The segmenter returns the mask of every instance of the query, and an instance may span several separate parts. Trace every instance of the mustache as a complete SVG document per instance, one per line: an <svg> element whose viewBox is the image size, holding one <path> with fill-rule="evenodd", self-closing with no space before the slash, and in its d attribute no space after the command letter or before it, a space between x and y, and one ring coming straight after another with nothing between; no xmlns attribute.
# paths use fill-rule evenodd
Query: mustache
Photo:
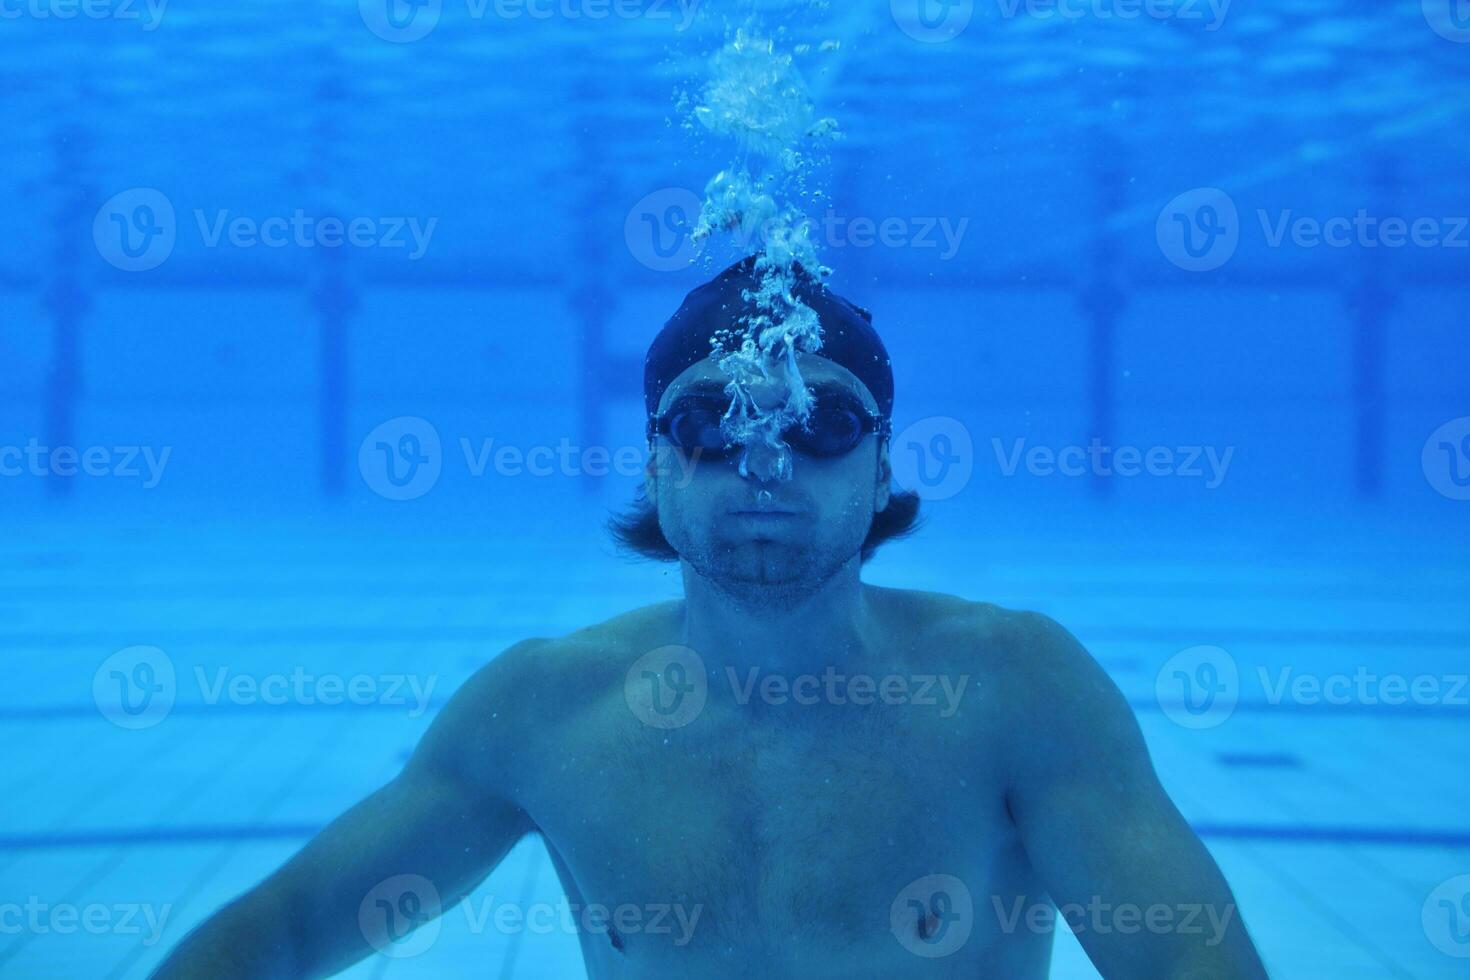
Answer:
<svg viewBox="0 0 1470 980"><path fill-rule="evenodd" d="M805 513L811 509L808 502L803 498L771 493L768 499L760 496L764 491L753 490L745 494L729 496L721 501L723 509L729 512L752 511L785 511L799 513Z"/></svg>

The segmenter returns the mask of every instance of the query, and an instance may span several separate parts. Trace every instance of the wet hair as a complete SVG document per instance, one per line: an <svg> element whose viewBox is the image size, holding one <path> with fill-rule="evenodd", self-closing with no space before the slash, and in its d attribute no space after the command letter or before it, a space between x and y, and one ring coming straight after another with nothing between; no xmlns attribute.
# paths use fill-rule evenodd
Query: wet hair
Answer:
<svg viewBox="0 0 1470 980"><path fill-rule="evenodd" d="M610 517L606 525L619 548L624 553L651 560L670 562L677 561L680 556L663 534L656 509L641 487L636 491L633 504L627 509ZM861 549L861 560L864 564L873 557L880 546L888 541L910 536L920 528L920 497L912 491L899 491L891 494L887 506L875 515Z"/></svg>

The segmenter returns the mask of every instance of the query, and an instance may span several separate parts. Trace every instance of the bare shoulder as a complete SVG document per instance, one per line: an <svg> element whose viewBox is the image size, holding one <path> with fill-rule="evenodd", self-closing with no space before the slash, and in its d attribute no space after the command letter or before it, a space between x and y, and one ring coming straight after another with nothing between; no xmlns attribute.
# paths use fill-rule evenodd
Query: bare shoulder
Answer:
<svg viewBox="0 0 1470 980"><path fill-rule="evenodd" d="M1058 765L1079 765L1092 758L1107 757L1111 765L1122 765L1125 758L1135 763L1146 758L1138 723L1126 697L1098 660L1062 625L1044 614L976 602L965 616L958 617L959 628L972 639L971 654L992 668L985 672L991 682L992 703L1004 713L1007 756L1016 766L1017 780Z"/></svg>
<svg viewBox="0 0 1470 980"><path fill-rule="evenodd" d="M1095 658L1061 624L1039 612L1012 609L937 593L905 593L898 602L927 626L914 631L926 656L944 658L927 669L971 673L978 711L966 712L976 726L977 747L1001 757L1014 784L1035 779L1040 772L1088 765L1088 760L1107 757L1111 766L1146 758L1136 718L1122 693Z"/></svg>
<svg viewBox="0 0 1470 980"><path fill-rule="evenodd" d="M509 783L520 781L512 770L534 766L542 753L554 753L566 726L586 719L588 712L604 710L608 690L621 690L623 676L642 645L657 637L678 603L664 603L639 609L559 637L535 637L521 640L495 655L456 690L425 736L415 756L421 764L461 778Z"/></svg>
<svg viewBox="0 0 1470 980"><path fill-rule="evenodd" d="M941 593L910 590L880 589L875 597L891 612L889 619L910 635L923 638L918 646L928 656L943 658L947 663L931 665L942 668L974 670L1004 694L1006 702L1026 711L1033 717L1044 717L1097 700L1113 701L1117 690L1095 659L1066 628L1047 615Z"/></svg>
<svg viewBox="0 0 1470 980"><path fill-rule="evenodd" d="M483 718L486 708L493 708L497 717L507 717L516 722L544 726L570 714L574 715L578 707L605 692L609 683L619 683L628 666L641 652L659 644L677 612L678 602L666 602L640 608L561 636L531 638L519 642L495 656L462 685L449 707L461 707L466 715Z"/></svg>
<svg viewBox="0 0 1470 980"><path fill-rule="evenodd" d="M938 641L940 649L954 647L961 655L990 657L1000 663L1008 663L1018 657L1032 663L1042 660L1063 659L1087 655L1066 630L1054 620L1039 612L1011 609L995 604L937 592L869 587L871 596L888 621L907 633L923 636L931 645Z"/></svg>

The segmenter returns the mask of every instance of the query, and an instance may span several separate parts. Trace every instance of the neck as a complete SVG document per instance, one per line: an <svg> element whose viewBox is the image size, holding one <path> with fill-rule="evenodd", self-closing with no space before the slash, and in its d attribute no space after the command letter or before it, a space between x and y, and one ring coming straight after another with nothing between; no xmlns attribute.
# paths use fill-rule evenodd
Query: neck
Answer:
<svg viewBox="0 0 1470 980"><path fill-rule="evenodd" d="M736 595L704 578L684 561L683 644L696 651L708 666L761 667L776 670L804 670L854 663L867 645L872 623L867 589L859 579L860 561L856 556L820 586L794 597L789 588L754 589Z"/></svg>

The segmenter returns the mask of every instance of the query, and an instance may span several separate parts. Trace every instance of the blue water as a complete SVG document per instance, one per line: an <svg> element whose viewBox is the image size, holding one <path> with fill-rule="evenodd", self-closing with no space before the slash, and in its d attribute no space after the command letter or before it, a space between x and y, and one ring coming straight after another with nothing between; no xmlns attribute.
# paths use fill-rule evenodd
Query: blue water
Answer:
<svg viewBox="0 0 1470 980"><path fill-rule="evenodd" d="M0 0L0 366L0 643L8 673L0 821L0 977L144 976L194 924L268 873L333 816L393 775L444 699L478 666L519 638L562 634L679 591L676 574L617 556L601 526L642 481L642 353L684 294L741 252L725 237L694 258L689 236L706 183L735 157L730 143L692 119L715 54L754 7L711 3L352 3ZM924 497L925 528L869 565L868 580L1047 611L1078 635L1130 698L1166 786L1227 873L1273 977L1459 977L1470 947L1470 847L1464 755L1470 637L1470 178L1470 7L1462 0L1320 0L1141 4L896 0L891 4L759 3L762 27L801 72L816 116L835 119L843 138L810 153L801 200L834 287L873 311L896 371L894 458L900 483ZM136 646L182 677L429 672L438 682L419 709L204 695L183 683L160 716L130 727L94 681ZM473 929L456 912L420 956L369 959L343 975L568 977L582 969L574 935ZM1168 684L1199 647L1238 672L1229 715L1195 726ZM523 906L560 895L544 851L524 842L475 894ZM1348 691L1341 699L1271 693L1281 670ZM6 912L25 907L106 912L93 930ZM1096 977L1074 939L1058 938L1054 977ZM166 913L157 935L122 924L119 908ZM1390 676L1426 693L1387 704Z"/></svg>

